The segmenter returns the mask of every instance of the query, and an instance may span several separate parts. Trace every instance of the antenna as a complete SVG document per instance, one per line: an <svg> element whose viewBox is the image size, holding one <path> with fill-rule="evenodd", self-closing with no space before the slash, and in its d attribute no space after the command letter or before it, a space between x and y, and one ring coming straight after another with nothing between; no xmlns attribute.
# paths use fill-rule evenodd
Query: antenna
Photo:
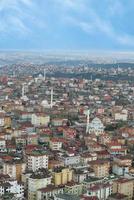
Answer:
<svg viewBox="0 0 134 200"><path fill-rule="evenodd" d="M87 115L87 122L86 129L86 133L88 133L89 123L90 110L88 108Z"/></svg>
<svg viewBox="0 0 134 200"><path fill-rule="evenodd" d="M53 106L53 86L51 89L51 109Z"/></svg>

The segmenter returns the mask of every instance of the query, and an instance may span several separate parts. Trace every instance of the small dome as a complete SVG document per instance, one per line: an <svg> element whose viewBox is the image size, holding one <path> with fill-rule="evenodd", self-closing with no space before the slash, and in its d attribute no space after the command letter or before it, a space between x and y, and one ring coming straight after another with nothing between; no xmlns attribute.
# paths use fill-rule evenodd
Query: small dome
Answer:
<svg viewBox="0 0 134 200"><path fill-rule="evenodd" d="M42 106L45 107L50 107L50 106L47 100L43 100L41 103Z"/></svg>
<svg viewBox="0 0 134 200"><path fill-rule="evenodd" d="M26 95L20 98L24 101L28 101L29 100L27 96Z"/></svg>
<svg viewBox="0 0 134 200"><path fill-rule="evenodd" d="M102 125L102 124L101 120L97 117L93 119L91 123L93 124L97 124Z"/></svg>

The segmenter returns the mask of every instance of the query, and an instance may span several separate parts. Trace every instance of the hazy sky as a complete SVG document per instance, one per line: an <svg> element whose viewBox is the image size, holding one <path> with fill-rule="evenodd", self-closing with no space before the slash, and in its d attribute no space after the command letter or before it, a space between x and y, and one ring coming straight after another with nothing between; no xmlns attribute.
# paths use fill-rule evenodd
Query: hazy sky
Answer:
<svg viewBox="0 0 134 200"><path fill-rule="evenodd" d="M0 49L19 49L26 50L30 49L37 50L46 50L44 49L56 50L113 50L111 51L120 50L134 51L134 26L133 22L134 18L134 0L0 0Z"/></svg>

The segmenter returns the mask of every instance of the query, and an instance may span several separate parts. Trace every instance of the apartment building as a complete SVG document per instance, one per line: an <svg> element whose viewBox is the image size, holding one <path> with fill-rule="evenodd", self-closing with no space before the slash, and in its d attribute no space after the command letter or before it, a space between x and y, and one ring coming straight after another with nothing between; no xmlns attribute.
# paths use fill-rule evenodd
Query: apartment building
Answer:
<svg viewBox="0 0 134 200"><path fill-rule="evenodd" d="M45 153L47 152L41 151L34 150L36 151L29 152L27 155L27 167L28 169L33 171L34 172L39 169L44 168L48 168L48 155Z"/></svg>
<svg viewBox="0 0 134 200"><path fill-rule="evenodd" d="M19 181L21 180L21 176L23 172L24 174L26 167L26 163L24 161L20 160L16 159L18 160L13 159L15 160L5 161L3 164L3 174L8 174L10 177L15 179Z"/></svg>
<svg viewBox="0 0 134 200"><path fill-rule="evenodd" d="M127 200L132 200L133 198L133 193L134 181L133 179L119 178L119 179L113 182L113 193L120 193L126 195L127 195Z"/></svg>
<svg viewBox="0 0 134 200"><path fill-rule="evenodd" d="M110 166L110 162L107 160L95 160L97 161L92 161L90 164L91 168L94 170L95 174L95 176L99 178L106 177L109 175Z"/></svg>
<svg viewBox="0 0 134 200"><path fill-rule="evenodd" d="M37 191L42 188L44 188L51 184L52 177L50 173L47 170L43 169L45 170L40 170L32 173L32 174L28 179L28 200L37 200Z"/></svg>
<svg viewBox="0 0 134 200"><path fill-rule="evenodd" d="M54 169L54 176L53 174L54 180L54 185L56 186L60 185L64 185L71 181L72 181L73 177L73 170L70 169L65 167L58 167Z"/></svg>

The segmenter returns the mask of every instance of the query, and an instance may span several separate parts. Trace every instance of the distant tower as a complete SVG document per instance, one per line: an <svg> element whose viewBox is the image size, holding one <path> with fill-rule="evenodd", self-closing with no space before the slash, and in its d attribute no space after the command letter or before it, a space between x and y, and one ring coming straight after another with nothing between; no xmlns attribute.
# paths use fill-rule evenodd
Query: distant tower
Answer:
<svg viewBox="0 0 134 200"><path fill-rule="evenodd" d="M5 100L8 100L8 94L5 98Z"/></svg>
<svg viewBox="0 0 134 200"><path fill-rule="evenodd" d="M44 82L46 79L46 70L44 68Z"/></svg>
<svg viewBox="0 0 134 200"><path fill-rule="evenodd" d="M16 77L16 74L14 70L13 73L13 77Z"/></svg>
<svg viewBox="0 0 134 200"><path fill-rule="evenodd" d="M51 109L53 106L53 88L51 88Z"/></svg>
<svg viewBox="0 0 134 200"><path fill-rule="evenodd" d="M87 122L86 129L86 133L88 133L89 123L90 110L88 108L87 115Z"/></svg>
<svg viewBox="0 0 134 200"><path fill-rule="evenodd" d="M23 83L22 90L22 97L26 96L25 95L25 85Z"/></svg>

